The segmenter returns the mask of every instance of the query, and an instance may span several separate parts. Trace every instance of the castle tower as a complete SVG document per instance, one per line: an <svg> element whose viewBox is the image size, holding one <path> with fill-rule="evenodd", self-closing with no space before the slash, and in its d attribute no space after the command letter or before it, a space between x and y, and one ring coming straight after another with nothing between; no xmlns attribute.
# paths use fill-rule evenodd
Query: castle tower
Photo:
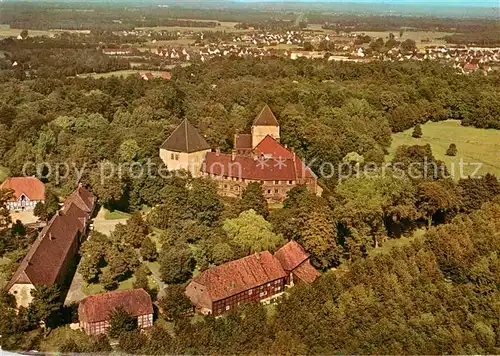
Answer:
<svg viewBox="0 0 500 356"><path fill-rule="evenodd" d="M278 122L275 116L271 110L268 105L265 105L254 121L252 127L252 148L255 148L268 134L279 142L280 138L280 127Z"/></svg>
<svg viewBox="0 0 500 356"><path fill-rule="evenodd" d="M207 152L210 152L210 146L204 138L194 126L190 124L188 120L184 119L183 121L164 142L160 148L160 157L170 171L183 169L190 172L193 177L200 177L200 169Z"/></svg>

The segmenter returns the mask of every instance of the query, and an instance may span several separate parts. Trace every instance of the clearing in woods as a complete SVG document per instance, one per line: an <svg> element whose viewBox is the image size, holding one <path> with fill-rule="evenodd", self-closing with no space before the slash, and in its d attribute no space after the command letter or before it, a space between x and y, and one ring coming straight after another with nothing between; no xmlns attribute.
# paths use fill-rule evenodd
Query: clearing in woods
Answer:
<svg viewBox="0 0 500 356"><path fill-rule="evenodd" d="M4 167L0 166L0 183L2 183L9 175L8 169Z"/></svg>
<svg viewBox="0 0 500 356"><path fill-rule="evenodd" d="M392 136L393 140L387 157L387 161L391 160L397 147L403 145L421 145L430 144L435 158L444 161L448 169L455 179L460 179L460 162L464 161L463 171L465 176L473 174L476 169L476 164L482 165L476 175L484 175L489 172L500 178L500 130L484 129L462 126L460 120L447 120L439 122L429 122L421 126L423 134L421 138L412 138L413 128L400 133L397 133ZM453 158L445 154L451 142L457 145L457 154Z"/></svg>

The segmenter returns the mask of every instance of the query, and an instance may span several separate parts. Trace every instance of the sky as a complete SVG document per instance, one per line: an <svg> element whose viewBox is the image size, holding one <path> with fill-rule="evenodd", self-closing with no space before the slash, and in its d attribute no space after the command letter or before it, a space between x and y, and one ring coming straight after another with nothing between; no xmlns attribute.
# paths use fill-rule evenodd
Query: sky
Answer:
<svg viewBox="0 0 500 356"><path fill-rule="evenodd" d="M365 3L385 5L405 5L409 4L414 5L441 6L454 6L477 7L499 7L500 0L482 0L478 1L464 0L232 0L238 2L308 2L337 3ZM203 0L199 1L203 3Z"/></svg>

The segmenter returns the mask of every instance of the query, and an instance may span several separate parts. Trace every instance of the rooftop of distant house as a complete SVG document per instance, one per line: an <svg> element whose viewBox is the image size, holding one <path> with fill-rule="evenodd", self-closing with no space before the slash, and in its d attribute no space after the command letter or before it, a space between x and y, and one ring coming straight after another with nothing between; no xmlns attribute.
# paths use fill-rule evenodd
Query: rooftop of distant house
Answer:
<svg viewBox="0 0 500 356"><path fill-rule="evenodd" d="M128 313L135 317L143 315L153 314L153 307L150 295L143 289L131 289L129 290L116 291L93 295L87 297L79 304L78 311L79 318L81 322L91 323L108 320L112 312L119 307Z"/></svg>
<svg viewBox="0 0 500 356"><path fill-rule="evenodd" d="M0 186L1 189L11 189L14 191L12 201L17 201L22 195L26 196L29 200L36 201L40 201L45 200L45 186L38 178L34 177L12 177L6 179Z"/></svg>

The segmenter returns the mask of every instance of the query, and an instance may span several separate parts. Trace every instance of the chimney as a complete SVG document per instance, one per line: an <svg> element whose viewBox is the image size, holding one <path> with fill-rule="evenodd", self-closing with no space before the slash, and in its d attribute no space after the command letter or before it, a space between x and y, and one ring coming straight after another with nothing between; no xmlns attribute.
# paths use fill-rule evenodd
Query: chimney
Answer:
<svg viewBox="0 0 500 356"><path fill-rule="evenodd" d="M231 160L234 161L236 157L236 151L237 150L233 149L231 155Z"/></svg>
<svg viewBox="0 0 500 356"><path fill-rule="evenodd" d="M216 150L216 156L219 156L221 151L220 152L220 147L217 147Z"/></svg>
<svg viewBox="0 0 500 356"><path fill-rule="evenodd" d="M288 147L287 143L286 145L285 143L284 146L287 150Z"/></svg>
<svg viewBox="0 0 500 356"><path fill-rule="evenodd" d="M55 239L52 233L50 231L49 233L49 238L51 241Z"/></svg>

